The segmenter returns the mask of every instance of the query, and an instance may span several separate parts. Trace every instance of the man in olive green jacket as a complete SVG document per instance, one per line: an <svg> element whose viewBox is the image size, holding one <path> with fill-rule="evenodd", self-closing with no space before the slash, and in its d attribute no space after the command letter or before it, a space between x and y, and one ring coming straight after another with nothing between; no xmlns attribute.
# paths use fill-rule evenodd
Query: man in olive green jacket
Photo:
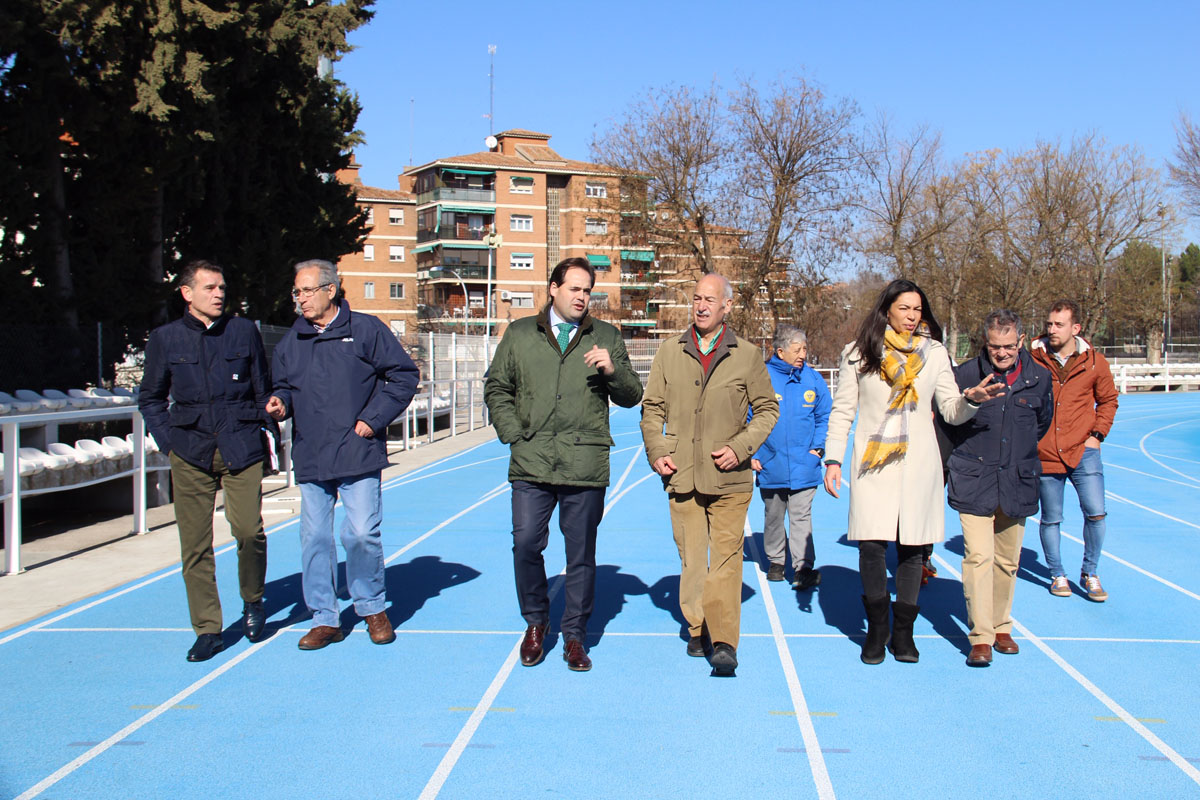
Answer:
<svg viewBox="0 0 1200 800"><path fill-rule="evenodd" d="M561 261L552 272L549 287L551 302L537 317L520 319L510 325L496 351L485 386L485 400L500 442L511 445L509 474L512 490L514 572L521 612L528 625L521 648L522 665L533 666L544 658L543 642L549 625L549 596L542 552L548 544L549 520L556 505L566 546L565 599L561 626L565 660L570 670L585 671L592 665L585 648L587 622L593 608L596 536L609 480L609 399L622 407L633 407L641 400L642 388L616 327L587 315L595 273L587 259L576 257Z"/></svg>
<svg viewBox="0 0 1200 800"><path fill-rule="evenodd" d="M669 493L673 534L681 557L680 606L689 628L688 656L705 656L705 628L713 648L710 660L716 674L732 674L737 665L736 648L739 641L744 524L755 480L749 461L768 436L778 417L778 403L759 348L737 337L723 322L732 307L732 287L725 278L712 272L697 281L693 299L694 323L681 337L665 341L654 358L645 394L641 427L648 459Z"/></svg>

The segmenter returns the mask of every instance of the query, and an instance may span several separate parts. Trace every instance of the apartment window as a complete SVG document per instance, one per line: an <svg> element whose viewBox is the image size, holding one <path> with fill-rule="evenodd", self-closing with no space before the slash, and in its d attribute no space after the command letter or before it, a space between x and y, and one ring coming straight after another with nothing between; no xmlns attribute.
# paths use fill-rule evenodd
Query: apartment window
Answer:
<svg viewBox="0 0 1200 800"><path fill-rule="evenodd" d="M534 299L532 293L519 293L513 292L511 295L511 306L514 308L534 308Z"/></svg>
<svg viewBox="0 0 1200 800"><path fill-rule="evenodd" d="M374 207L369 205L366 209L367 214L366 221L366 225L374 225Z"/></svg>
<svg viewBox="0 0 1200 800"><path fill-rule="evenodd" d="M405 300L405 287L404 283L394 282L389 284L389 297L393 300Z"/></svg>
<svg viewBox="0 0 1200 800"><path fill-rule="evenodd" d="M531 215L520 215L514 214L510 216L510 231L521 232L533 232L533 219Z"/></svg>
<svg viewBox="0 0 1200 800"><path fill-rule="evenodd" d="M510 178L510 193L515 194L533 194L534 181L533 177L515 176Z"/></svg>
<svg viewBox="0 0 1200 800"><path fill-rule="evenodd" d="M375 246L372 244L365 244L363 250L363 257L364 261L374 261L375 257Z"/></svg>
<svg viewBox="0 0 1200 800"><path fill-rule="evenodd" d="M397 338L402 337L406 334L406 321L400 320L392 320L390 323L390 327L393 333Z"/></svg>
<svg viewBox="0 0 1200 800"><path fill-rule="evenodd" d="M608 225L607 220L595 218L587 218L585 222L585 233L592 235L606 235L608 232Z"/></svg>
<svg viewBox="0 0 1200 800"><path fill-rule="evenodd" d="M366 281L363 286L363 295L364 299L375 299L375 284L371 281Z"/></svg>
<svg viewBox="0 0 1200 800"><path fill-rule="evenodd" d="M389 225L404 225L404 210L400 208L389 208Z"/></svg>
<svg viewBox="0 0 1200 800"><path fill-rule="evenodd" d="M389 245L389 261L394 262L405 262L405 247L401 245Z"/></svg>
<svg viewBox="0 0 1200 800"><path fill-rule="evenodd" d="M608 295L604 292L591 292L589 300L589 306L593 309L608 309Z"/></svg>
<svg viewBox="0 0 1200 800"><path fill-rule="evenodd" d="M532 253L512 253L510 256L510 268L516 270L532 270L534 267L534 257Z"/></svg>
<svg viewBox="0 0 1200 800"><path fill-rule="evenodd" d="M585 185L585 193L588 198L607 198L607 185L602 182L596 182L588 181Z"/></svg>

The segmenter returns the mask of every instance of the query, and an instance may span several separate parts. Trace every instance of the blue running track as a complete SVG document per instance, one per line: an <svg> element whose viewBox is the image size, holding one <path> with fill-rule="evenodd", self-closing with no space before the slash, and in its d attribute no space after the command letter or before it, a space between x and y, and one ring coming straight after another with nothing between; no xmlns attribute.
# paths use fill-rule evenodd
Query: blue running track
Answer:
<svg viewBox="0 0 1200 800"><path fill-rule="evenodd" d="M857 658L863 629L856 551L844 538L847 504L819 493L813 508L820 588L803 594L764 579L761 554L762 505L756 497L750 508L744 569L741 664L735 679L712 678L705 660L686 657L677 600L678 565L664 495L641 450L636 410L613 412L612 484L599 539L597 597L588 643L596 667L583 675L565 669L556 632L546 661L533 669L519 666L520 620L512 577L506 449L495 440L390 481L384 494L388 598L398 641L374 647L351 610L342 619L352 636L319 652L301 652L295 644L308 625L300 593L297 521L275 525L269 538L268 638L254 646L241 638L234 557L228 547L218 557L218 576L227 611L226 651L200 665L183 660L193 638L177 568L155 574L0 635L0 798L395 798L954 797L991 795L1104 798L1200 797L1200 500L1200 394L1123 396L1115 428L1103 448L1108 494L1108 536L1100 571L1110 601L1051 597L1034 519L1028 522L1014 607L1019 656L998 655L989 669L966 668L965 608L958 576L962 545L957 516L946 508L948 540L935 551L939 575L921 592L920 663L865 666ZM1067 489L1063 557L1070 570L1082 560L1081 520L1073 489ZM563 569L561 537L554 531L547 554L548 573Z"/></svg>

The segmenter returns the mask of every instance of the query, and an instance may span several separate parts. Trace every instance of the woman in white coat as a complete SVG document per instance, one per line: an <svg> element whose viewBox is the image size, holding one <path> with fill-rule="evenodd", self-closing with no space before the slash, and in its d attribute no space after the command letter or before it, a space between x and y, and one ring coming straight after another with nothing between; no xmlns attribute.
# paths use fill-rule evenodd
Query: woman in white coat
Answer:
<svg viewBox="0 0 1200 800"><path fill-rule="evenodd" d="M847 539L858 542L860 575L868 625L860 659L866 664L882 663L886 644L898 662L917 662L919 656L913 638L924 546L944 539L944 494L941 460L931 411L934 403L948 424L960 424L972 418L981 402L1003 391L988 375L979 385L959 391L937 321L922 290L913 282L899 279L885 287L851 343L842 351L838 383L828 424L824 485L829 494L838 498L843 472L842 460L853 421L857 417L852 457L846 464L851 489ZM896 596L890 633L885 556L889 541L897 544Z"/></svg>

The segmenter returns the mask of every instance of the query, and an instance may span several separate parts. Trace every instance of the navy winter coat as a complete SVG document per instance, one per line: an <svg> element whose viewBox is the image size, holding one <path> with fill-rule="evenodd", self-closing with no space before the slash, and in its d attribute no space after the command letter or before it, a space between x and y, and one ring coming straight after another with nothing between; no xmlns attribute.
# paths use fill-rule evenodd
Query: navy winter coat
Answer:
<svg viewBox="0 0 1200 800"><path fill-rule="evenodd" d="M153 330L148 341L138 405L151 434L163 453L173 452L191 465L212 470L214 451L219 447L224 465L236 471L262 460L265 454L261 430L265 424L275 425L263 411L269 395L270 378L261 336L255 324L245 318L222 316L209 328L189 312L181 318Z"/></svg>
<svg viewBox="0 0 1200 800"><path fill-rule="evenodd" d="M408 407L419 383L418 369L390 330L374 316L353 312L343 298L336 318L321 334L301 316L275 348L273 359L274 393L285 405L287 416L293 419L293 458L297 480L303 482L353 477L383 469L387 464L385 428ZM375 433L374 439L361 437L354 431L358 419L368 424Z"/></svg>
<svg viewBox="0 0 1200 800"><path fill-rule="evenodd" d="M1025 349L1019 352L1020 376L1004 395L984 402L974 417L963 425L945 427L954 448L948 460L949 478L948 485L949 503L956 511L979 516L991 516L998 507L1011 518L1026 518L1038 511L1038 481L1041 471L1037 443L1051 425L1054 411L1051 376L1045 368L1035 362ZM956 381L962 389L973 387L994 370L987 355L983 354L955 368Z"/></svg>
<svg viewBox="0 0 1200 800"><path fill-rule="evenodd" d="M798 369L773 354L766 366L779 406L779 418L764 443L753 456L763 467L755 478L759 488L796 490L818 486L823 480L821 459L808 451L824 448L829 415L832 407L832 399L827 385L823 378L807 364Z"/></svg>

